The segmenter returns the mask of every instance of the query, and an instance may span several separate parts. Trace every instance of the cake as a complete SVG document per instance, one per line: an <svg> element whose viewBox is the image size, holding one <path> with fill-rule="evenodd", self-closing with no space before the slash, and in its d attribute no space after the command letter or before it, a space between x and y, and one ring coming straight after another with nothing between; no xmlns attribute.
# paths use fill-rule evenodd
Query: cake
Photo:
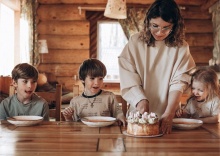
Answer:
<svg viewBox="0 0 220 156"><path fill-rule="evenodd" d="M151 112L152 113L149 113L145 112L145 113L141 115L139 112L133 113L134 112L130 112L128 117L127 120L128 123L127 128L127 133L132 135L141 136L149 136L158 135L159 133L159 120L156 114Z"/></svg>

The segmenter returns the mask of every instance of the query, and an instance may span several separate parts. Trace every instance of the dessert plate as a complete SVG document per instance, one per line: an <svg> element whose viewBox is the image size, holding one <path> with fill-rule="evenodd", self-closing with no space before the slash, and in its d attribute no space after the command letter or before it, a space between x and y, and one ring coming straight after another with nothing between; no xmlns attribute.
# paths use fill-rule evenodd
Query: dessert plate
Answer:
<svg viewBox="0 0 220 156"><path fill-rule="evenodd" d="M93 116L89 117L85 117L81 119L82 122L90 127L103 127L111 125L115 123L116 119L116 118L111 117L97 116Z"/></svg>
<svg viewBox="0 0 220 156"><path fill-rule="evenodd" d="M15 116L7 118L7 120L8 122L17 126L30 126L38 124L41 122L42 122L43 118L44 117L38 116Z"/></svg>
<svg viewBox="0 0 220 156"><path fill-rule="evenodd" d="M174 118L173 121L173 127L177 129L181 129L186 130L194 129L200 127L203 123L203 121L195 119L179 118Z"/></svg>
<svg viewBox="0 0 220 156"><path fill-rule="evenodd" d="M136 135L128 134L126 130L122 132L124 133L123 134L127 136L136 137L141 137L148 138L159 137L163 135L162 133L157 135L145 136L140 136Z"/></svg>

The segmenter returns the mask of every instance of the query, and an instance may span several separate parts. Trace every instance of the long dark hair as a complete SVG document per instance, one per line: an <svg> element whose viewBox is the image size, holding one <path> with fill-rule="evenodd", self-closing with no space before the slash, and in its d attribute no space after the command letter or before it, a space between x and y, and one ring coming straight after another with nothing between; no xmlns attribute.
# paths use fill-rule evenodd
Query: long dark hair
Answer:
<svg viewBox="0 0 220 156"><path fill-rule="evenodd" d="M155 46L155 40L153 36L152 36L149 28L150 24L150 19L160 17L165 21L173 24L172 30L169 35L165 38L165 44L168 46L172 47L177 46L181 46L185 37L185 27L183 19L181 15L180 10L178 6L174 0L156 0L149 8L146 14L146 16L144 21L144 25L143 29L140 34L140 39L145 42L146 42L148 46Z"/></svg>

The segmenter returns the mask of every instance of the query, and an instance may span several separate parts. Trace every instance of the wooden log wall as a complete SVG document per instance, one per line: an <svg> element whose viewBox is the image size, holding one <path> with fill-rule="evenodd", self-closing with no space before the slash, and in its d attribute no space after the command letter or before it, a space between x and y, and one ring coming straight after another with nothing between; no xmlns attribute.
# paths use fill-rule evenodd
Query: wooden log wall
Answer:
<svg viewBox="0 0 220 156"><path fill-rule="evenodd" d="M38 68L40 72L50 73L54 73L57 78L57 81L62 84L71 90L74 82L73 79L74 75L77 75L78 67L85 59L89 58L89 46L90 48L89 41L90 43L89 33L90 23L86 20L85 11L86 10L82 10L81 14L79 14L78 6L70 4L70 5L57 4L53 4L49 5L40 4L37 10L38 22L37 26L37 30L39 35L38 39L46 39L48 44L49 54L41 54L41 63Z"/></svg>
<svg viewBox="0 0 220 156"><path fill-rule="evenodd" d="M96 39L90 37L94 34L90 32L90 22L86 16L86 10L82 9L80 15L78 6L101 7L105 7L107 0L38 0L39 4L37 11L37 27L38 39L46 39L48 44L49 52L50 53L41 55L41 62L38 68L40 72L51 73L55 75L59 83L63 84L63 86L71 90L74 82L73 77L77 74L79 66L84 60L90 57L90 52L92 49L96 49ZM213 38L212 15L208 12L208 8L218 0L211 0L207 2L206 0L195 0L191 1L181 0L175 0L181 6L181 10L186 26L186 39L190 46L191 53L197 65L207 65L210 58L212 58L213 42ZM148 7L155 0L127 0L127 7Z"/></svg>

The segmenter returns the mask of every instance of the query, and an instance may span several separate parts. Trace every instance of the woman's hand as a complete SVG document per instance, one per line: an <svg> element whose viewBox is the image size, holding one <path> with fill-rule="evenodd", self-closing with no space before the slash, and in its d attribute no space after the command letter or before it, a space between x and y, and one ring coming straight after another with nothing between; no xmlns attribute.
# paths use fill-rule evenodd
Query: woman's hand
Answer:
<svg viewBox="0 0 220 156"><path fill-rule="evenodd" d="M160 131L164 134L170 134L172 131L172 125L173 115L170 115L164 114L161 116L160 123Z"/></svg>
<svg viewBox="0 0 220 156"><path fill-rule="evenodd" d="M172 131L172 121L175 115L176 111L179 106L180 99L182 95L182 92L178 91L171 91L173 92L169 92L168 99L168 104L165 111L162 115L160 121L160 131L164 134L170 134Z"/></svg>
<svg viewBox="0 0 220 156"><path fill-rule="evenodd" d="M140 112L142 114L144 114L144 112L149 112L149 101L145 99L144 99L139 102L138 103L136 107L136 110Z"/></svg>
<svg viewBox="0 0 220 156"><path fill-rule="evenodd" d="M74 113L73 109L70 107L65 108L62 112L62 113L66 121L73 121L72 117Z"/></svg>

